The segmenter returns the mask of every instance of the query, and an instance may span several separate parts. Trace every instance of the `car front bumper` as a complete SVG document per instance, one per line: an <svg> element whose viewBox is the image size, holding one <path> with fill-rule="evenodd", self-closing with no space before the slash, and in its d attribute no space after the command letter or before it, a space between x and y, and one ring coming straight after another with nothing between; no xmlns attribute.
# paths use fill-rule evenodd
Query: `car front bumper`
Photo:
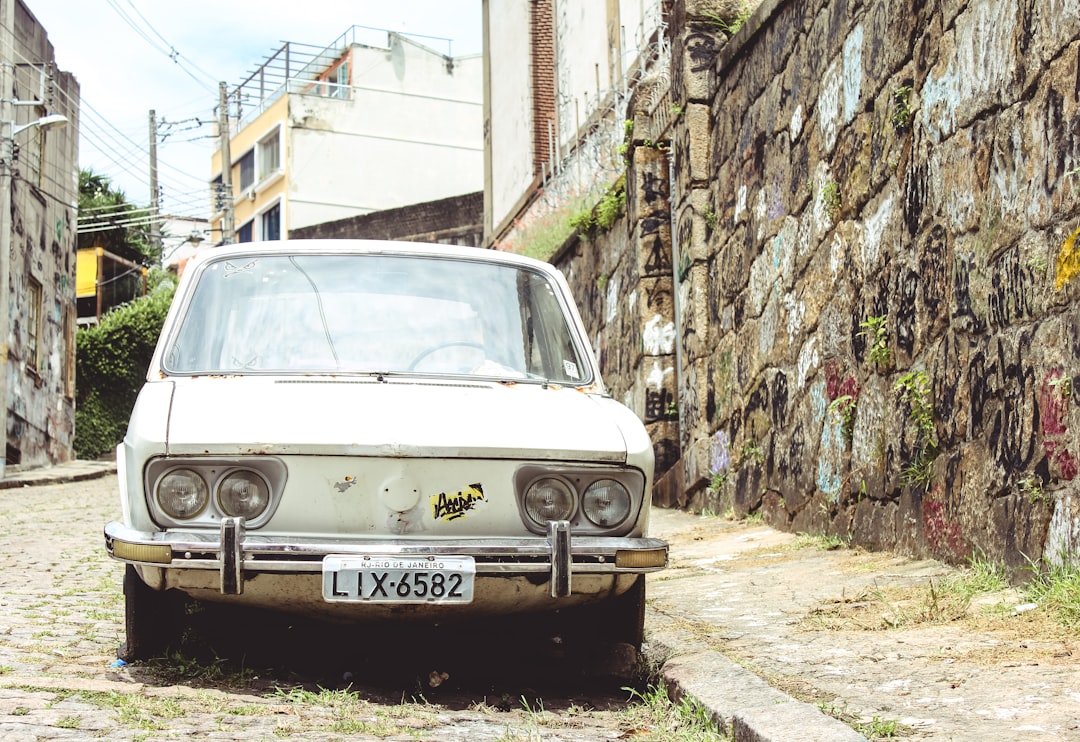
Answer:
<svg viewBox="0 0 1080 742"><path fill-rule="evenodd" d="M177 570L217 571L220 575L219 586L222 595L243 594L245 581L261 574L320 574L324 558L331 555L430 556L466 556L474 558L477 576L549 576L552 598L573 595L573 575L605 575L638 574L657 571L667 566L668 544L655 538L608 537L572 537L568 521L551 522L547 537L443 539L436 540L279 538L247 533L242 518L225 518L218 533L168 532L144 532L115 521L106 524L104 535L109 556L137 566Z"/></svg>

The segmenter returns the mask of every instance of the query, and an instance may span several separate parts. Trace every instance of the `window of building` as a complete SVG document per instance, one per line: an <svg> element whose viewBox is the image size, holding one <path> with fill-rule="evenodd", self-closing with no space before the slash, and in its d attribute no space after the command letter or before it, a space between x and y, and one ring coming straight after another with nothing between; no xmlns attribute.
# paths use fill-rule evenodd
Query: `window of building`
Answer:
<svg viewBox="0 0 1080 742"><path fill-rule="evenodd" d="M261 215L261 239L266 240L277 240L281 238L280 215L280 204L279 202Z"/></svg>
<svg viewBox="0 0 1080 742"><path fill-rule="evenodd" d="M252 242L253 240L253 230L254 220L252 220L239 227L235 233L237 243Z"/></svg>
<svg viewBox="0 0 1080 742"><path fill-rule="evenodd" d="M35 279L31 277L28 281L28 296L26 330L26 340L25 353L27 368L35 374L39 374L39 363L40 357L39 350L41 330L42 304L42 285Z"/></svg>
<svg viewBox="0 0 1080 742"><path fill-rule="evenodd" d="M239 161L239 178L240 190L243 191L252 186L255 181L255 151L253 148L243 155Z"/></svg>
<svg viewBox="0 0 1080 742"><path fill-rule="evenodd" d="M275 128L273 132L259 142L258 149L259 181L263 180L277 172L281 168L280 157L280 145L279 128Z"/></svg>

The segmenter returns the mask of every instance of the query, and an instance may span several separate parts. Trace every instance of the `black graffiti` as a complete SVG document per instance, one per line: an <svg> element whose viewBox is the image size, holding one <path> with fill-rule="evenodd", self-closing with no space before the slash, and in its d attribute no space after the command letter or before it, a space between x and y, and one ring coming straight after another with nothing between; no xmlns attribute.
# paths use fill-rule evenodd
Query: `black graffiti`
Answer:
<svg viewBox="0 0 1080 742"><path fill-rule="evenodd" d="M670 271L672 266L668 249L661 237L657 234L654 238L648 252L648 256L644 266L646 272L652 274Z"/></svg>
<svg viewBox="0 0 1080 742"><path fill-rule="evenodd" d="M1036 398L1036 370L1025 360L1031 344L1031 336L1024 331L1012 347L1010 341L999 336L993 338L986 349L974 352L968 368L967 383L971 394L970 413L971 434L975 436L981 431L989 429L987 440L992 458L1002 467L1009 471L1016 471L1027 467L1033 462L1037 447L1037 432L1039 428L1039 409Z"/></svg>
<svg viewBox="0 0 1080 742"><path fill-rule="evenodd" d="M972 301L970 285L970 276L972 265L967 257L958 256L955 262L954 285L955 307L953 311L953 320L959 320L963 327L971 333L979 334L986 330L986 323L975 313Z"/></svg>
<svg viewBox="0 0 1080 742"><path fill-rule="evenodd" d="M454 493L449 495L445 492L439 493L437 501L433 505L433 519L439 519L454 520L462 517L474 508L477 502L485 501L485 497L480 484L472 484L468 491Z"/></svg>
<svg viewBox="0 0 1080 742"><path fill-rule="evenodd" d="M942 225L935 225L930 231L928 238L923 243L919 258L919 272L922 279L922 297L924 308L924 314L930 326L927 341L932 340L940 330L944 330L946 324L943 320L947 318L948 267L946 261L946 231Z"/></svg>
<svg viewBox="0 0 1080 742"><path fill-rule="evenodd" d="M988 299L988 319L992 326L1007 326L1015 320L1029 317L1033 312L1033 289L1035 281L1030 268L1022 264L1016 250L1009 250L994 267Z"/></svg>
<svg viewBox="0 0 1080 742"><path fill-rule="evenodd" d="M709 70L721 46L720 42L710 34L699 32L687 35L685 42L686 51L691 61L691 71L695 73Z"/></svg>
<svg viewBox="0 0 1080 742"><path fill-rule="evenodd" d="M646 171L642 176L641 185L645 202L648 204L653 204L658 200L665 204L667 203L668 195L668 184L666 178L658 176L651 172Z"/></svg>
<svg viewBox="0 0 1080 742"><path fill-rule="evenodd" d="M647 389L645 397L645 422L654 422L665 419L676 419L679 415L674 403L674 396L670 390L663 388L661 389Z"/></svg>
<svg viewBox="0 0 1080 742"><path fill-rule="evenodd" d="M777 371L773 379L771 399L771 414L774 427L781 430L786 424L786 419L788 396L788 383L786 375L781 371Z"/></svg>

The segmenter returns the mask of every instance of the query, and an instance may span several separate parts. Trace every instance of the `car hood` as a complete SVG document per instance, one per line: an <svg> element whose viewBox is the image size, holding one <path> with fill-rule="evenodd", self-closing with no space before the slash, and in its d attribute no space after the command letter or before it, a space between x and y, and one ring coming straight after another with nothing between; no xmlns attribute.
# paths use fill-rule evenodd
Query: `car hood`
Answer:
<svg viewBox="0 0 1080 742"><path fill-rule="evenodd" d="M445 380L440 383L402 379L325 380L309 378L198 377L167 382L173 393L149 393L140 398L140 405L166 404L164 438L167 454L243 455L252 453L289 454L553 459L626 462L628 438L639 448L640 423L626 409L609 398L570 388ZM151 436L152 420L160 416L139 408L140 429Z"/></svg>

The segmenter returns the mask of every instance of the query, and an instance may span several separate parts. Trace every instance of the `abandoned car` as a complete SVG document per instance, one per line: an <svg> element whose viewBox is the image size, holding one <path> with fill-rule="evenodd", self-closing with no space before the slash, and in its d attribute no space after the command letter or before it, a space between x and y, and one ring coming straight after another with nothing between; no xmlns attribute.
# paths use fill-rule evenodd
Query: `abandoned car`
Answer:
<svg viewBox="0 0 1080 742"><path fill-rule="evenodd" d="M614 640L641 645L646 573L666 567L668 544L646 535L654 451L642 422L607 394L564 277L549 264L496 251L411 243L342 240L250 243L205 250L186 266L118 455L122 520L105 524L108 555L125 563L126 660L154 656L175 640L175 597L239 605L336 621L409 620L435 622L557 611L597 623Z"/></svg>

